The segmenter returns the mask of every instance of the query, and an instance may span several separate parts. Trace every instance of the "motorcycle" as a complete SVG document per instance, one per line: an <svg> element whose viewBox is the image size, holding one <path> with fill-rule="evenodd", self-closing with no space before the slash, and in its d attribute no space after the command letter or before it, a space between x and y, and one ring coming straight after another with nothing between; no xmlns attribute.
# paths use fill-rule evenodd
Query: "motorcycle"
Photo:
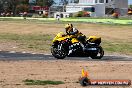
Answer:
<svg viewBox="0 0 132 88"><path fill-rule="evenodd" d="M89 38L86 38L85 42L86 40L85 44L81 44L83 43L81 42L76 38L72 35L65 35L63 34L65 33L61 32L57 34L55 38L54 38L52 42L53 42L52 46L51 47L51 52L54 57L58 59L63 59L68 56L82 56L91 57L93 59L100 59L102 58L104 54L104 50L103 49L100 45L101 41L101 37L93 36L89 36Z"/></svg>

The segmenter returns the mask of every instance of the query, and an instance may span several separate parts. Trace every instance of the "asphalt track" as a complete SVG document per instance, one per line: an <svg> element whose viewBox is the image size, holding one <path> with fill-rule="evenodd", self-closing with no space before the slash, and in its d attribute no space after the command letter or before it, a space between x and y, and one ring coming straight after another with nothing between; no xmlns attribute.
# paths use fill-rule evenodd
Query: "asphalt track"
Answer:
<svg viewBox="0 0 132 88"><path fill-rule="evenodd" d="M57 60L57 59L53 57L53 56L49 54L50 55L46 54L34 54L28 53L14 52L4 51L0 51L0 61L4 61L8 60L6 61L11 60ZM103 58L98 60L99 59L92 59L89 57L67 57L63 60L77 60L82 61L80 60L93 61L132 61L132 56L123 56L119 55L121 56L109 55L105 55Z"/></svg>

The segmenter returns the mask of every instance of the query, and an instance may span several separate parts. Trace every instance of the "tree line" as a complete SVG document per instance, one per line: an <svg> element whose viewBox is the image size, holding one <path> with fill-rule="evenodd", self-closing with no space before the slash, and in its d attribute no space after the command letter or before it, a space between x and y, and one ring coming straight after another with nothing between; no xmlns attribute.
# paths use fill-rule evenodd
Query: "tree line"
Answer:
<svg viewBox="0 0 132 88"><path fill-rule="evenodd" d="M22 12L26 12L24 11L28 12L30 8L29 0L0 0L0 13L4 12L5 13L10 12L11 13L15 16L17 13ZM34 2L33 5L40 6L48 6L49 7L54 4L54 1L52 0L36 0L35 4Z"/></svg>

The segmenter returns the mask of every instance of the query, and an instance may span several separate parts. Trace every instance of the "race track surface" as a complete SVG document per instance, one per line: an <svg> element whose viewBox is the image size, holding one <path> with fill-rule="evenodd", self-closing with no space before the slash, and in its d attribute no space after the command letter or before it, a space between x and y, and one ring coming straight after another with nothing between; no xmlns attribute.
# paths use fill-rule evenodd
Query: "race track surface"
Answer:
<svg viewBox="0 0 132 88"><path fill-rule="evenodd" d="M44 54L35 54L27 53L15 52L1 51L0 52L0 60L3 60L1 61L6 60L56 60L56 57L55 59L52 55L48 54L50 55L46 54L48 55ZM95 61L132 61L132 56L120 56L122 55L119 56L115 55L117 56L113 55L105 55L103 58L98 60L99 59L92 59L89 57L67 57L63 60L80 60Z"/></svg>

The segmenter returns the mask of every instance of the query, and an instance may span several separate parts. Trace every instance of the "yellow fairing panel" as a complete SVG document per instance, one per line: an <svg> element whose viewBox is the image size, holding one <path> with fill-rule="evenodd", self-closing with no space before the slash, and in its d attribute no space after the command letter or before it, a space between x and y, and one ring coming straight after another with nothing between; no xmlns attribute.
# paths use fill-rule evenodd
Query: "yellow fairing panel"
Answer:
<svg viewBox="0 0 132 88"><path fill-rule="evenodd" d="M66 37L68 36L64 37L55 37L53 41L53 42L57 41L61 41L69 37Z"/></svg>
<svg viewBox="0 0 132 88"><path fill-rule="evenodd" d="M61 32L60 33L59 32L53 40L53 42L58 41L56 40L60 41L64 38L61 36L65 33Z"/></svg>
<svg viewBox="0 0 132 88"><path fill-rule="evenodd" d="M93 42L99 40L101 41L101 37L93 36L91 36L87 39L91 42Z"/></svg>
<svg viewBox="0 0 132 88"><path fill-rule="evenodd" d="M74 43L80 42L75 38L72 38L71 42Z"/></svg>

